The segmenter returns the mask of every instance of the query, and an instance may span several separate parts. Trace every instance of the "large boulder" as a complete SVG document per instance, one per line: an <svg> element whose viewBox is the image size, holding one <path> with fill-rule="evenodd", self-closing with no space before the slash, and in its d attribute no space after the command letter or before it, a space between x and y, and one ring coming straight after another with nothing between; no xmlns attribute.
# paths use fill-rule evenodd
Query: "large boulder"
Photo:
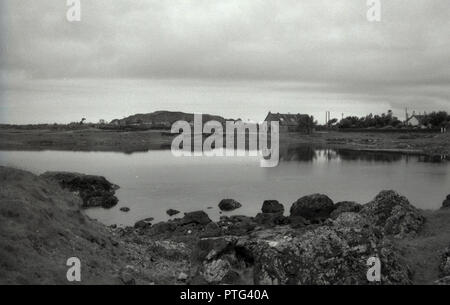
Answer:
<svg viewBox="0 0 450 305"><path fill-rule="evenodd" d="M98 207L110 208L114 206L119 202L114 192L120 187L108 181L105 177L68 172L47 172L41 175L43 178L57 182L63 189L66 189L72 192L76 192L81 198L83 202L83 208Z"/></svg>
<svg viewBox="0 0 450 305"><path fill-rule="evenodd" d="M421 214L418 209L411 205L406 197L400 195L396 192L391 190L392 191L382 191L370 202L364 205L360 212L365 217L378 227L380 227L385 234L400 238L413 235L420 231L426 219Z"/></svg>
<svg viewBox="0 0 450 305"><path fill-rule="evenodd" d="M232 268L240 273L241 277L232 283L248 283L248 278L252 278L249 284L370 284L367 279L367 260L372 257L379 257L382 267L381 272L381 284L411 284L411 273L407 265L402 261L398 250L384 238L380 230L373 226L360 215L356 213L343 213L334 221L322 226L315 226L311 229L295 230L285 227L253 232L244 236L231 236L201 240L199 246L202 250L197 257L203 264L203 270L217 271L219 277L211 277L210 272L202 274L208 282L222 283L226 273Z"/></svg>
<svg viewBox="0 0 450 305"><path fill-rule="evenodd" d="M356 212L356 213L360 211L362 207L363 206L355 202L347 201L343 201L335 204L334 209L330 215L331 220L332 219L336 219L340 214L347 212Z"/></svg>
<svg viewBox="0 0 450 305"><path fill-rule="evenodd" d="M166 211L167 215L172 216L176 215L180 213L180 211L173 209L169 209Z"/></svg>
<svg viewBox="0 0 450 305"><path fill-rule="evenodd" d="M240 208L242 205L240 203L233 199L224 199L220 201L219 205L218 205L220 210L225 211L231 211Z"/></svg>
<svg viewBox="0 0 450 305"><path fill-rule="evenodd" d="M284 213L284 206L276 200L265 200L263 203L262 209L262 213Z"/></svg>
<svg viewBox="0 0 450 305"><path fill-rule="evenodd" d="M211 222L211 220L208 215L208 214L203 211L195 211L193 212L185 213L183 218L182 221L183 225L189 224L192 223L202 225L206 225Z"/></svg>
<svg viewBox="0 0 450 305"><path fill-rule="evenodd" d="M296 217L300 216L314 223L320 222L328 218L334 209L334 205L332 200L328 196L320 194L315 194L302 197L292 204L290 211L290 217Z"/></svg>
<svg viewBox="0 0 450 305"><path fill-rule="evenodd" d="M446 199L444 200L442 204L442 208L450 208L450 195L447 195Z"/></svg>

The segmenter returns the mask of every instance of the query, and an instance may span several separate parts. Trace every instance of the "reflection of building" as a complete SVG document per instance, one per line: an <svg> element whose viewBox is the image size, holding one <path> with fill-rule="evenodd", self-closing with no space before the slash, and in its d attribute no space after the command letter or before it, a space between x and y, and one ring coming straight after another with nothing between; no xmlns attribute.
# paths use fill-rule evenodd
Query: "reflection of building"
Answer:
<svg viewBox="0 0 450 305"><path fill-rule="evenodd" d="M273 113L269 112L265 120L265 121L269 122L274 121L279 121L280 132L298 132L311 133L313 129L313 119L311 116L304 114L287 114Z"/></svg>

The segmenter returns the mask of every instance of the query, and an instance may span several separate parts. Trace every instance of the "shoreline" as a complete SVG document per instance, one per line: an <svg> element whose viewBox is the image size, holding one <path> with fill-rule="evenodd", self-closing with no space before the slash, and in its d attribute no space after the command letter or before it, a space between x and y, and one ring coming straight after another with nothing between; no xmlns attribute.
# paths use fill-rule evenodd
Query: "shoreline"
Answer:
<svg viewBox="0 0 450 305"><path fill-rule="evenodd" d="M334 203L325 195L311 195L300 198L291 208L288 216L283 216L277 202L264 203L261 213L253 217L243 216L224 216L217 222L212 222L204 211L185 213L184 217L153 224L151 220L133 228L106 227L82 213L83 199L71 191L63 189L47 175L36 176L28 172L0 166L0 177L4 182L0 190L3 199L1 205L0 256L5 263L0 270L2 281L7 284L28 283L43 283L38 279L43 277L50 283L66 283L64 261L65 256L78 256L90 267L84 268L84 283L131 284L313 284L367 284L365 259L373 255L379 256L383 265L382 284L428 284L449 282L445 267L445 249L450 246L450 208L433 211L419 210L410 205L407 199L392 191L381 192L374 200L364 205L348 202ZM27 264L15 264L17 258L24 260Z"/></svg>
<svg viewBox="0 0 450 305"><path fill-rule="evenodd" d="M114 131L91 128L72 130L60 130L38 129L28 130L4 128L0 128L0 150L9 150L42 151L46 150L75 151L120 152L129 153L156 150L170 149L174 135L168 134L168 130L128 131ZM398 133L350 132L329 131L331 132L318 132L308 135L293 133L280 134L280 147L286 146L307 145L367 152L396 153L426 156L436 159L448 160L450 155L450 133L440 134L421 133L415 132L410 134Z"/></svg>

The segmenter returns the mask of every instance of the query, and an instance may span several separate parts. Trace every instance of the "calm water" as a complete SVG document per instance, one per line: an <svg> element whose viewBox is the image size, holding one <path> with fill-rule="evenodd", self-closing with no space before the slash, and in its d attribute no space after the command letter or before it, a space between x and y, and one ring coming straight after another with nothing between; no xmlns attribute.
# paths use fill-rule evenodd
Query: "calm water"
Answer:
<svg viewBox="0 0 450 305"><path fill-rule="evenodd" d="M117 193L119 204L110 210L99 208L87 210L88 215L106 224L132 225L135 221L148 217L153 217L157 220L169 219L165 212L169 207L183 211L206 210L212 219L220 217L217 205L222 198L234 198L242 203L243 207L232 213L255 216L265 199L276 199L283 203L287 211L293 202L301 196L318 192L327 194L335 201L350 200L365 203L372 199L381 189L395 189L404 195L418 208L434 209L439 208L444 198L450 191L450 163L436 163L422 162L421 157L374 153L361 153L304 147L282 149L280 165L274 168L260 168L258 159L253 157L175 158L170 151L163 150L129 154L106 152L74 152L52 151L33 152L25 151L0 151L0 164L21 168L39 174L49 170L74 171L105 176L111 181L121 186ZM132 210L126 214L118 209L125 206Z"/></svg>

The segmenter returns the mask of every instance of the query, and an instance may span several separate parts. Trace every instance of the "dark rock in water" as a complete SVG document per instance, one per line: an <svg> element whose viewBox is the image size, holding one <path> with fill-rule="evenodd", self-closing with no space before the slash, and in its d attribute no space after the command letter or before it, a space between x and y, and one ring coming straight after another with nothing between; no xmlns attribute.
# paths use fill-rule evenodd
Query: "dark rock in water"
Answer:
<svg viewBox="0 0 450 305"><path fill-rule="evenodd" d="M364 205L359 213L364 217L365 217L375 225L381 228L384 233L398 238L402 238L406 236L413 235L420 231L425 221L425 219L415 207L411 205L406 197L400 195L394 191L382 191L376 196L374 200Z"/></svg>
<svg viewBox="0 0 450 305"><path fill-rule="evenodd" d="M362 207L362 205L358 204L359 203L348 201L342 201L344 202L339 202L334 205L334 209L332 213L330 214L330 218L335 219L341 214L345 212L356 212L356 213L360 211Z"/></svg>
<svg viewBox="0 0 450 305"><path fill-rule="evenodd" d="M443 202L442 207L443 208L450 208L450 196L449 194Z"/></svg>
<svg viewBox="0 0 450 305"><path fill-rule="evenodd" d="M124 207L120 208L120 211L125 212L129 212L130 210L131 209L127 207Z"/></svg>
<svg viewBox="0 0 450 305"><path fill-rule="evenodd" d="M233 199L223 199L221 201L218 206L219 206L220 210L225 211L231 211L240 208L242 205L238 202Z"/></svg>
<svg viewBox="0 0 450 305"><path fill-rule="evenodd" d="M182 218L183 224L186 224L193 223L201 225L205 225L211 222L211 220L207 214L203 211L195 211L193 212L185 213L183 219Z"/></svg>
<svg viewBox="0 0 450 305"><path fill-rule="evenodd" d="M152 224L151 222L155 219L150 217L139 221L135 223L134 228L139 229L144 229L148 228L152 226Z"/></svg>
<svg viewBox="0 0 450 305"><path fill-rule="evenodd" d="M64 189L66 189L72 192L77 192L82 199L84 208L95 207L99 207L110 208L114 206L118 203L118 199L114 194L119 187L111 183L102 176L84 175L84 174L65 172L47 172L41 175L44 178L55 181Z"/></svg>
<svg viewBox="0 0 450 305"><path fill-rule="evenodd" d="M180 213L180 211L172 209L170 209L165 212L170 216L172 216Z"/></svg>
<svg viewBox="0 0 450 305"><path fill-rule="evenodd" d="M276 200L265 200L263 203L262 209L261 209L263 213L284 213L284 206L281 204Z"/></svg>
<svg viewBox="0 0 450 305"><path fill-rule="evenodd" d="M290 215L294 217L300 216L312 222L319 222L324 220L328 218L333 210L334 206L333 202L328 196L320 194L314 194L312 195L304 196L292 204L290 211Z"/></svg>

